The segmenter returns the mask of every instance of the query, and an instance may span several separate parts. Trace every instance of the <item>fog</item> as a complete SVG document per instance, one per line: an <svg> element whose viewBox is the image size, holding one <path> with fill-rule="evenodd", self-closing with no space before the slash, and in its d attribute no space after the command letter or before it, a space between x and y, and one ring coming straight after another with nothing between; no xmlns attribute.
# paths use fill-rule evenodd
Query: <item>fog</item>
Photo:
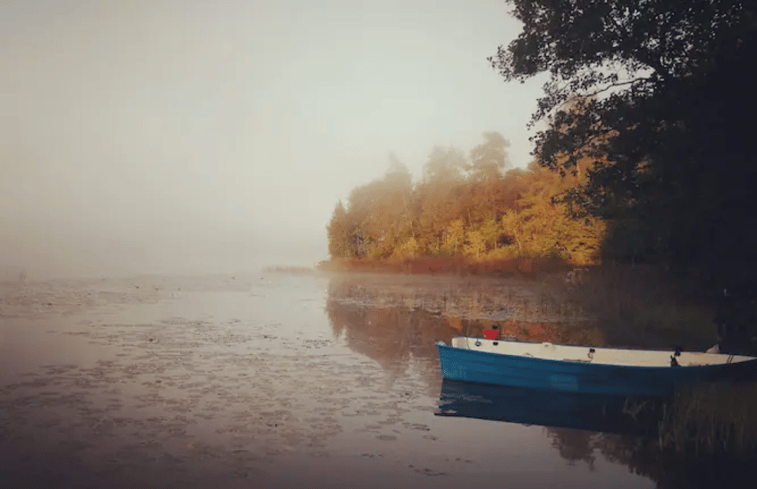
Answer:
<svg viewBox="0 0 757 489"><path fill-rule="evenodd" d="M526 126L541 84L506 85L485 60L520 32L502 1L304 1L197 0L97 2L78 0L19 0L0 3L0 104L0 273L7 278L24 270L30 277L87 276L139 273L228 272L255 269L266 264L312 265L328 257L325 227L338 200L346 197L352 188L382 175L388 166L388 154L393 151L416 177L434 144L454 144L466 151L480 142L482 131L499 131L513 143L508 152L516 167L528 163L530 148Z"/></svg>

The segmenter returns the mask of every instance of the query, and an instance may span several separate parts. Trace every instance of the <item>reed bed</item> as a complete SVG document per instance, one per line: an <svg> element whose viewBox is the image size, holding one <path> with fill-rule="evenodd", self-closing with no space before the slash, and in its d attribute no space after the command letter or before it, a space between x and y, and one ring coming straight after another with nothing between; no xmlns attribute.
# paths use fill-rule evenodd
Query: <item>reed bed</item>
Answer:
<svg viewBox="0 0 757 489"><path fill-rule="evenodd" d="M576 304L589 315L593 316L605 331L610 342L642 347L666 347L676 345L688 350L699 350L711 347L717 340L717 330L714 320L716 311L714 304L684 280L676 280L657 267L644 265L617 265L609 264L599 268L591 269L585 281L572 289L567 304Z"/></svg>
<svg viewBox="0 0 757 489"><path fill-rule="evenodd" d="M703 383L702 384L676 393L665 406L659 429L659 441L661 449L694 456L723 454L737 456L757 456L757 383Z"/></svg>

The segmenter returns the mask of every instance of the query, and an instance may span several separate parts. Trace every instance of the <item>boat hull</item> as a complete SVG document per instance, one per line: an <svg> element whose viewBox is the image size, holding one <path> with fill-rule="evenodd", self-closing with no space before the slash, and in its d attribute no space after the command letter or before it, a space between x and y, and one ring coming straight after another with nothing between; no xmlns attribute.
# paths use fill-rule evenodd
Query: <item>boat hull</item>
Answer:
<svg viewBox="0 0 757 489"><path fill-rule="evenodd" d="M729 364L680 367L649 367L597 364L543 359L459 348L438 343L442 378L476 383L546 390L631 396L666 396L672 394L677 387L704 381L733 380L754 380L757 376L757 360Z"/></svg>
<svg viewBox="0 0 757 489"><path fill-rule="evenodd" d="M586 430L598 432L643 435L654 433L657 423L656 417L647 415L659 405L654 403L657 398L640 398L601 394L591 394L491 385L443 379L437 416L472 418L542 426ZM647 411L632 414L626 407L641 406Z"/></svg>

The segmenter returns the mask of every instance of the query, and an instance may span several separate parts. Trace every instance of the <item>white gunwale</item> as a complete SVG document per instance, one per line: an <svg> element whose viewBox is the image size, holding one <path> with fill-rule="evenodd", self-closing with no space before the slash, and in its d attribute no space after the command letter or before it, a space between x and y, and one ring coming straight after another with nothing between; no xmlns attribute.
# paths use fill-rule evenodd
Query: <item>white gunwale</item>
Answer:
<svg viewBox="0 0 757 489"><path fill-rule="evenodd" d="M468 337L453 337L451 343L452 347L466 350L554 361L574 362L586 364L633 367L663 367L670 368L674 350L643 350L564 345L558 345L548 342L526 342L507 340L492 340ZM738 363L757 359L747 356L699 352L681 352L675 358L679 366L686 367L720 365Z"/></svg>

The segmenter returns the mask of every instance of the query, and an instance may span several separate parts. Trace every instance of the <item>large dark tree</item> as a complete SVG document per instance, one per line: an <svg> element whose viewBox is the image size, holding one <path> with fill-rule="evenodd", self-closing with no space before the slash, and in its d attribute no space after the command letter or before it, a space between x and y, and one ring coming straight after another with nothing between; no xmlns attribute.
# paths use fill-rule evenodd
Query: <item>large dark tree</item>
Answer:
<svg viewBox="0 0 757 489"><path fill-rule="evenodd" d="M745 305L754 299L757 270L757 202L751 188L757 181L757 159L754 148L757 111L757 8L754 0L507 0L514 7L513 15L525 24L522 33L506 47L501 47L490 61L507 81L522 81L544 72L550 76L531 122L546 121L546 128L535 135L535 154L543 165L565 172L575 170L578 161L592 161L586 185L566 195L574 210L607 219L611 227L605 247L606 256L614 259L669 263L679 270L697 268L703 271L714 291L726 289Z"/></svg>

